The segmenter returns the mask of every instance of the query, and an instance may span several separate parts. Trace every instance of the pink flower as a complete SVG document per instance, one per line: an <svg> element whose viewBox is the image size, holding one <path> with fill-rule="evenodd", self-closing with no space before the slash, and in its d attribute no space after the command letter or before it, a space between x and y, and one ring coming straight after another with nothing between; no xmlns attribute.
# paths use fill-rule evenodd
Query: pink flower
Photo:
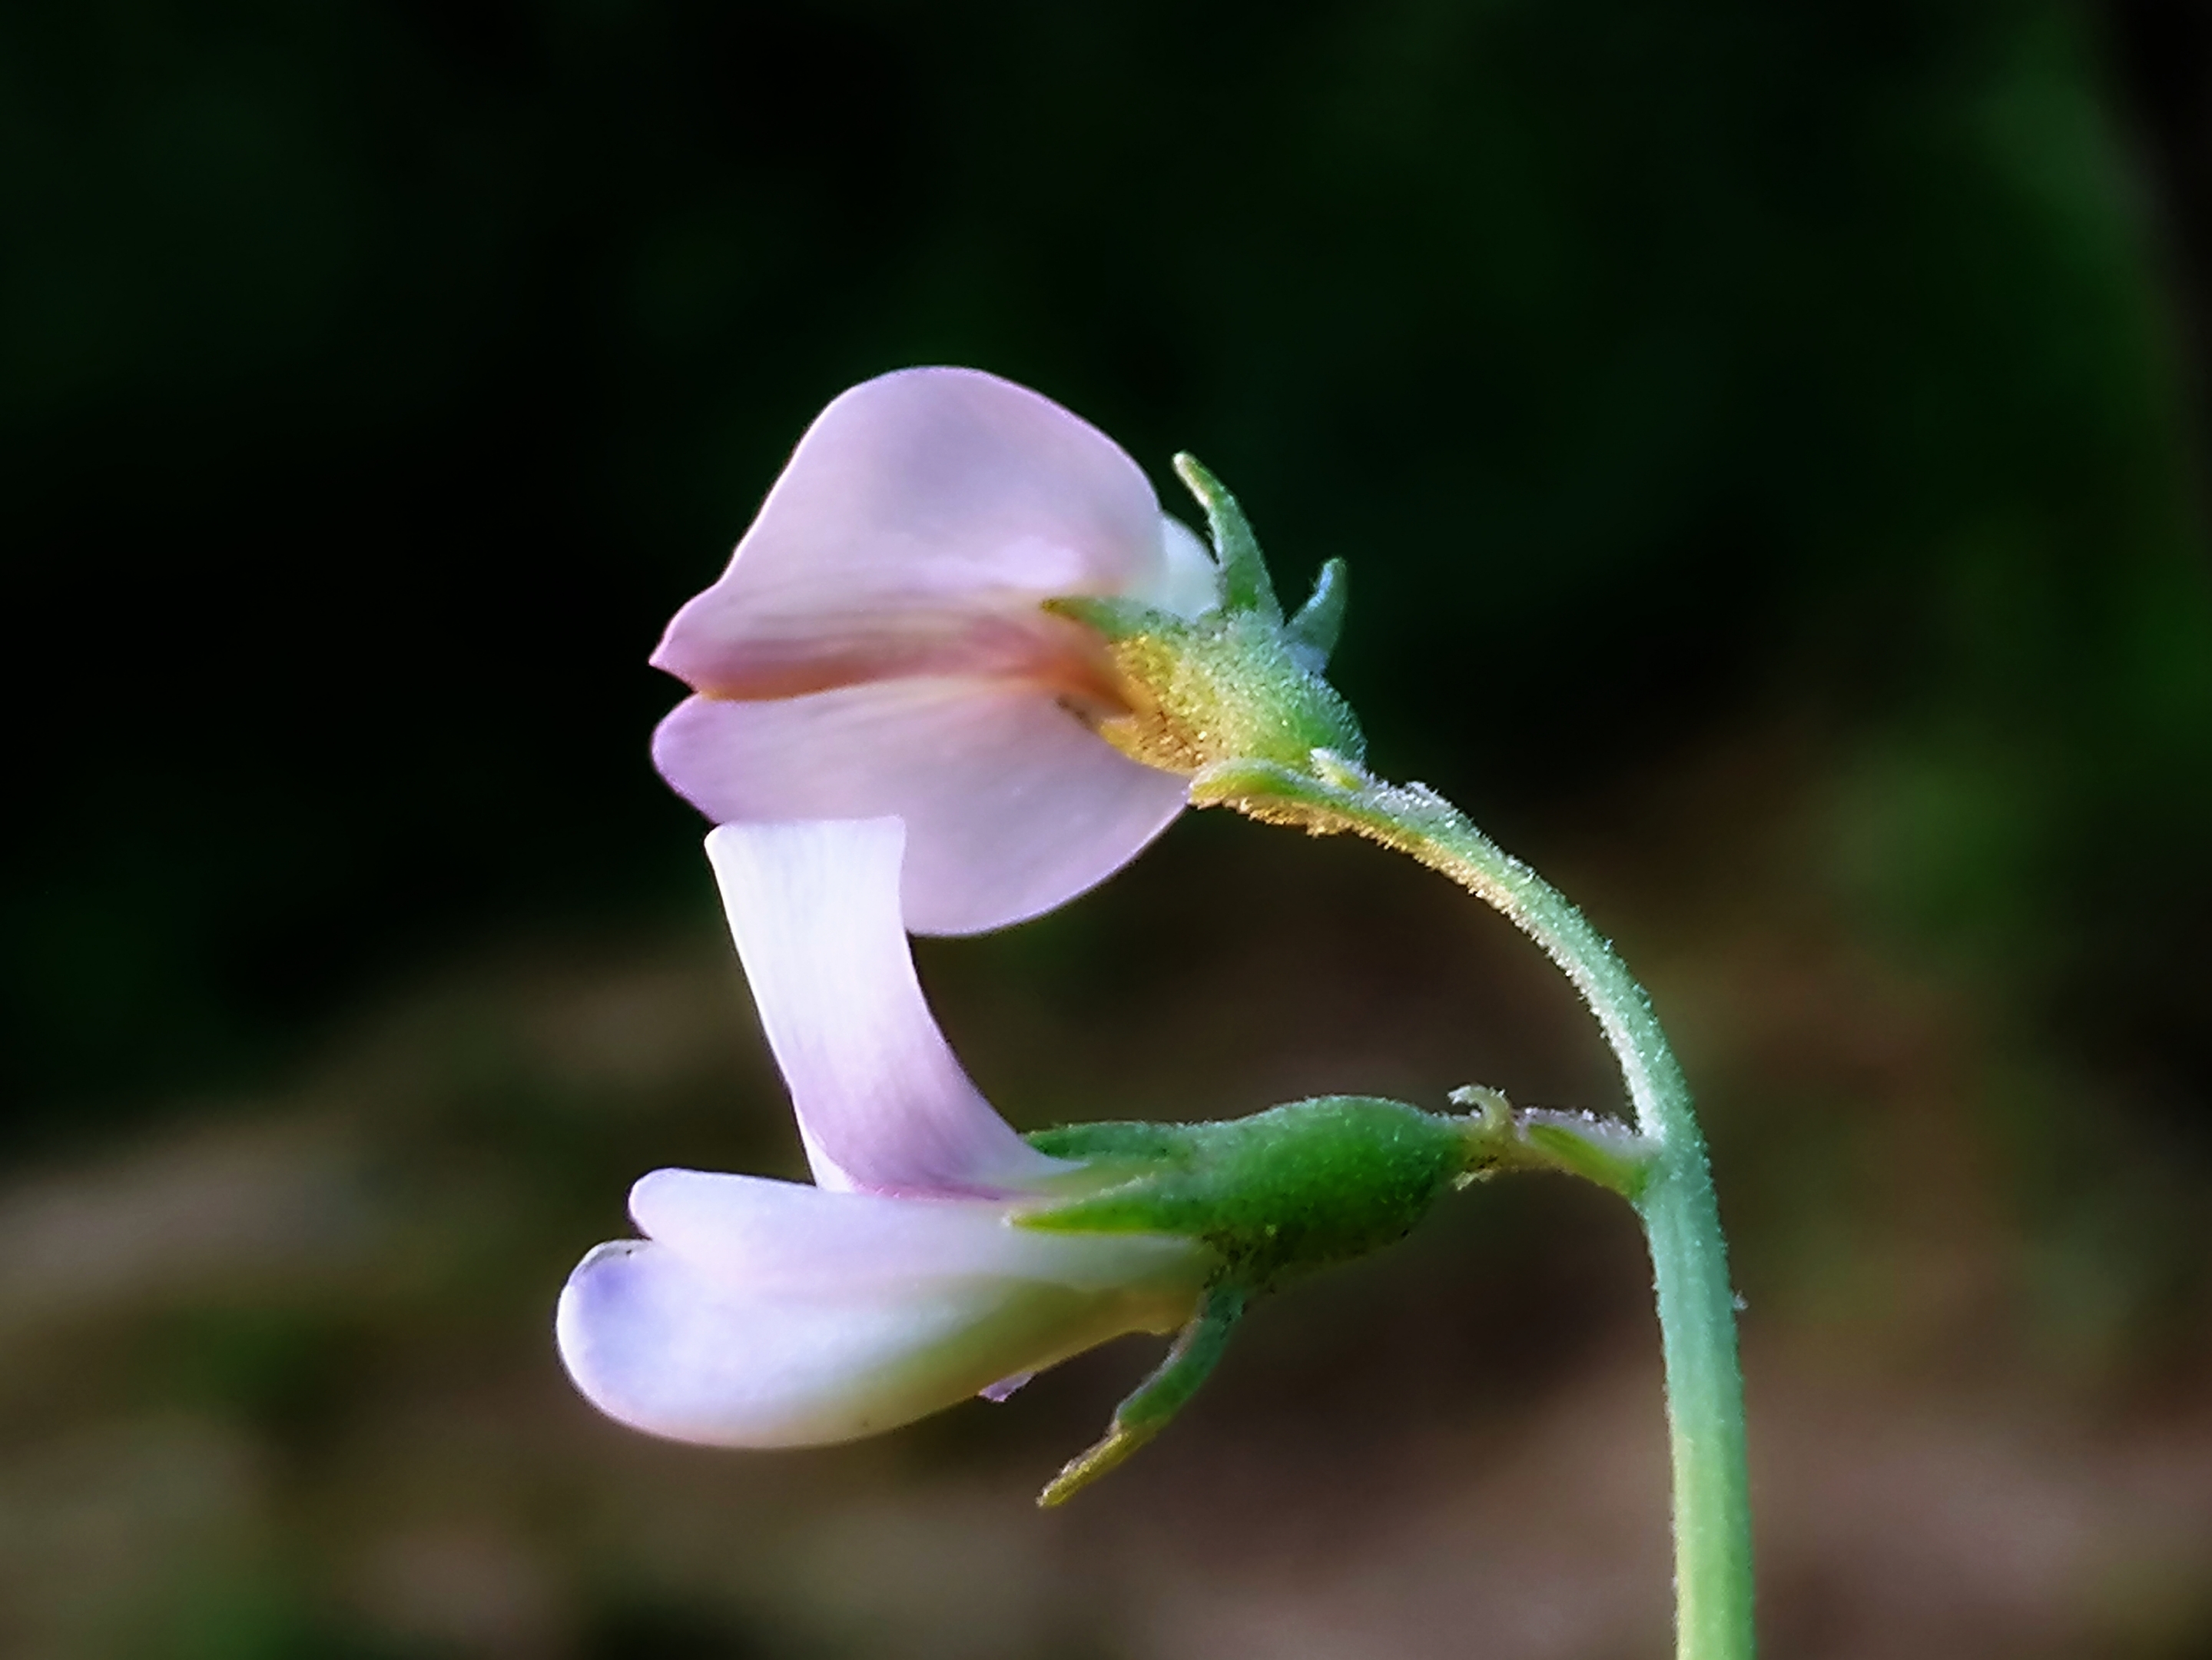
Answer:
<svg viewBox="0 0 2212 1660"><path fill-rule="evenodd" d="M720 579L679 610L652 660L694 689L655 733L654 759L672 786L720 824L898 816L907 825L903 920L914 932L961 934L1003 926L1047 911L1106 878L1158 834L1184 805L1186 780L1128 758L1097 735L1096 724L1126 712L1120 681L1097 632L1042 608L1054 598L1121 599L1176 617L1194 617L1219 603L1218 570L1197 537L1164 514L1142 471L1109 438L1040 395L976 370L922 368L882 375L837 397L808 429Z"/></svg>
<svg viewBox="0 0 2212 1660"><path fill-rule="evenodd" d="M630 1213L646 1237L598 1246L575 1269L561 1297L556 1327L562 1359L582 1394L620 1422L680 1440L757 1448L830 1443L892 1428L1129 1331L1170 1332L1189 1320L1217 1261L1196 1241L1152 1233L1054 1231L1020 1225L1021 1216L1082 1190L1084 1167L1036 1152L991 1110L946 1046L916 982L900 915L901 824L884 818L858 822L725 824L708 837L708 850L766 1033L787 1082L816 1185L679 1170L653 1171L632 1189Z"/></svg>

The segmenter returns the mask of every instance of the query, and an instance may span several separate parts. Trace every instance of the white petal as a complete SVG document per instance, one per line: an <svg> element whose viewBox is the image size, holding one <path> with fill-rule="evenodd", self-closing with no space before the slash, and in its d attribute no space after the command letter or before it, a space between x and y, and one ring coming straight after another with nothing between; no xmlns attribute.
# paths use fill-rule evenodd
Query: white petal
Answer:
<svg viewBox="0 0 2212 1660"><path fill-rule="evenodd" d="M1092 1292L1164 1280L1172 1283L1188 1272L1194 1249L1188 1241L1147 1234L1076 1234L1018 1227L1004 1201L959 1199L895 1198L738 1175L667 1169L642 1177L630 1192L630 1213L643 1233L722 1279L791 1291L905 1285L926 1280L997 1277L1046 1281Z"/></svg>
<svg viewBox="0 0 2212 1660"><path fill-rule="evenodd" d="M1171 515L1162 515L1163 563L1158 577L1147 588L1132 591L1127 597L1188 618L1217 607L1220 604L1219 569L1206 544L1192 530Z"/></svg>
<svg viewBox="0 0 2212 1660"><path fill-rule="evenodd" d="M1139 468L1104 435L1038 393L975 370L935 368L895 372L855 386L835 399L808 429L720 581L678 611L653 660L696 688L728 696L775 696L898 672L1003 672L1002 652L1023 653L1060 626L1037 611L1038 601L1058 595L1121 593L1157 586L1164 572L1158 501Z"/></svg>
<svg viewBox="0 0 2212 1660"><path fill-rule="evenodd" d="M695 697L677 707L654 734L654 760L672 785L716 822L896 815L908 826L902 886L904 926L916 933L969 933L1005 926L1049 910L1112 874L1151 842L1182 807L1186 781L1125 758L1048 696L1016 684L969 679L914 678L771 702L735 702Z"/></svg>
<svg viewBox="0 0 2212 1660"><path fill-rule="evenodd" d="M825 1186L914 1194L990 1194L1034 1182L1066 1167L1035 1152L1002 1121L967 1078L930 1013L916 979L899 906L902 824L896 818L723 824L706 842L764 1031L789 1088L816 1178Z"/></svg>
<svg viewBox="0 0 2212 1660"><path fill-rule="evenodd" d="M962 1400L1016 1372L1038 1370L1126 1331L1170 1329L1190 1315L1200 1279L1193 1256L1174 1275L1091 1292L1050 1281L984 1276L793 1286L724 1273L655 1241L602 1244L574 1271L560 1300L556 1329L562 1359L580 1391L607 1414L641 1430L683 1440L760 1448L844 1441L896 1426ZM866 1204L855 1195L824 1195L832 1203ZM1094 1235L1091 1241L1110 1255L1118 1242Z"/></svg>

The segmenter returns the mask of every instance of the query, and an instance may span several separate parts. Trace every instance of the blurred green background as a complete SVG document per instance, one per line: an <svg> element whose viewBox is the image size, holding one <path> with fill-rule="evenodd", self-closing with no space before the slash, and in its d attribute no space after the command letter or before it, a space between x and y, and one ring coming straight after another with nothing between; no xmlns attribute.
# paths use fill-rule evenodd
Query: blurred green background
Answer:
<svg viewBox="0 0 2212 1660"><path fill-rule="evenodd" d="M1478 1189L1405 1249L1263 1309L1183 1425L1070 1511L1038 1517L1028 1498L1149 1362L1133 1343L877 1444L809 1454L723 1455L656 1445L596 1420L560 1378L547 1325L559 1280L654 1164L793 1171L795 1140L717 922L692 816L651 775L645 738L678 690L642 664L666 614L715 573L805 420L843 385L907 362L975 363L1037 386L1104 427L1154 473L1188 447L1239 491L1290 588L1342 553L1354 601L1337 672L1387 774L1428 779L1582 900L1650 982L1705 1098L1746 1313L1768 1652L1778 1657L2212 1657L2212 593L2203 498L2212 261L2212 9L2191 0L1206 3L708 5L702 0L17 0L0 14L0 520L10 580L11 790L0 903L0 1652L57 1660L685 1657L1621 1657L1662 1652L1668 1587L1656 1367L1637 1238L1599 1197L1535 1179ZM1083 905L1002 937L922 946L922 970L957 1046L1010 1116L1223 1116L1335 1087L1437 1101L1470 1079L1536 1104L1615 1106L1619 1086L1570 995L1500 923L1379 851L1194 820Z"/></svg>

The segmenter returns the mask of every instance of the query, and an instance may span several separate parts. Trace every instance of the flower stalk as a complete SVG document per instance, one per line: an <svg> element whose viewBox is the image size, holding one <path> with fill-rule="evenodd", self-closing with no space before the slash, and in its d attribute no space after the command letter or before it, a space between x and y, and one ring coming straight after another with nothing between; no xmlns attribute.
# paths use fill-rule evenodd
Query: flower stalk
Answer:
<svg viewBox="0 0 2212 1660"><path fill-rule="evenodd" d="M1617 1057L1634 1110L1633 1134L1540 1113L1519 1121L1518 1143L1623 1195L1639 1214L1653 1261L1667 1387L1674 1493L1679 1660L1748 1660L1753 1651L1749 1513L1734 1298L1705 1149L1686 1081L1644 990L1582 913L1528 866L1504 851L1432 789L1383 783L1367 773L1357 718L1321 674L1343 619L1344 569L1332 561L1308 606L1285 623L1255 536L1235 498L1200 465L1183 455L1176 471L1206 510L1219 575L1219 606L1189 620L1127 601L1053 601L1048 609L1091 625L1107 640L1132 716L1101 724L1100 734L1135 760L1188 775L1191 806L1223 806L1316 834L1353 832L1410 855L1468 889L1531 937L1577 988Z"/></svg>
<svg viewBox="0 0 2212 1660"><path fill-rule="evenodd" d="M1407 854L1466 888L1533 939L1582 994L1618 1059L1632 1104L1641 1155L1609 1182L1601 1165L1583 1171L1628 1196L1644 1225L1654 1267L1671 1438L1678 1660L1748 1660L1754 1650L1749 1504L1735 1301L1705 1147L1686 1081L1644 990L1579 909L1524 863L1506 853L1433 790L1378 782L1352 761L1317 752L1308 772L1256 760L1218 762L1192 780L1192 804L1229 806L1264 822L1297 826L1313 834L1355 833ZM1579 1142L1601 1160L1603 1145L1581 1136Z"/></svg>

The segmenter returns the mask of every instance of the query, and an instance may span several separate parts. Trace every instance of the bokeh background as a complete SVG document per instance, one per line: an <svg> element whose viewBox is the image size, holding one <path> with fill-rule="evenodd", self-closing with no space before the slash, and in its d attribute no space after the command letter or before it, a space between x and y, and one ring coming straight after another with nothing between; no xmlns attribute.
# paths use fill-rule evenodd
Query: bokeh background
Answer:
<svg viewBox="0 0 2212 1660"><path fill-rule="evenodd" d="M1264 1307L1182 1424L1070 1511L1040 1517L1029 1498L1151 1361L1134 1342L878 1443L805 1454L703 1454L618 1432L568 1394L547 1329L558 1283L654 1164L794 1171L794 1136L716 917L693 818L651 775L645 739L678 690L642 663L665 615L717 570L805 421L847 383L914 362L975 363L1038 386L1113 432L1155 475L1188 447L1238 489L1290 588L1346 555L1353 611L1337 670L1387 774L1428 779L1583 901L1651 985L1702 1094L1743 1293L1768 1653L1777 1657L2212 1657L2212 591L2204 513L2212 226L2212 10L2193 0L1395 0L719 4L696 0L15 0L0 14L0 518L9 584L0 1212L0 1651L35 1660L601 1660L870 1655L1051 1660L1659 1655L1668 1601L1660 1402L1639 1242L1602 1196L1536 1178L1477 1189L1402 1249ZM1620 1087L1570 994L1501 923L1376 850L1196 819L1082 905L1001 937L922 946L922 971L959 1049L1010 1116L1225 1116L1338 1087L1425 1101L1472 1079L1542 1104L1617 1106Z"/></svg>

